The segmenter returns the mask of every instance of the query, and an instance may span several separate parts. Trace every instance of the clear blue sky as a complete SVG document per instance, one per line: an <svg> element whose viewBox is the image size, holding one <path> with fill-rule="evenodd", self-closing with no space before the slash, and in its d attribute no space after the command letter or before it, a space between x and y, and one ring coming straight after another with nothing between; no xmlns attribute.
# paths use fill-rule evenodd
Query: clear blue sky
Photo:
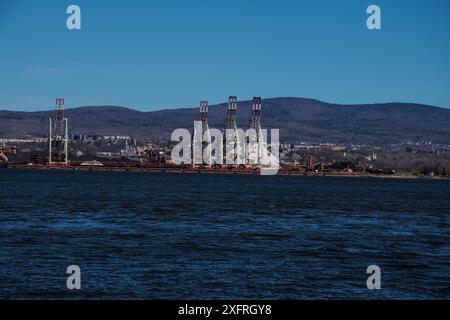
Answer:
<svg viewBox="0 0 450 320"><path fill-rule="evenodd" d="M143 110L197 106L199 100L207 99L212 103L224 102L230 94L243 100L258 94L265 98L284 96L310 97L330 102L354 104L397 101L423 103L450 108L450 0L370 0L308 0L131 0L127 1L83 0L0 0L0 109L21 110L36 110L53 108L55 97L64 97L68 107L87 105L121 105ZM366 7L376 3L382 8L382 30L372 32L366 28ZM69 31L66 27L66 7L71 4L80 5L82 12L82 31Z"/></svg>

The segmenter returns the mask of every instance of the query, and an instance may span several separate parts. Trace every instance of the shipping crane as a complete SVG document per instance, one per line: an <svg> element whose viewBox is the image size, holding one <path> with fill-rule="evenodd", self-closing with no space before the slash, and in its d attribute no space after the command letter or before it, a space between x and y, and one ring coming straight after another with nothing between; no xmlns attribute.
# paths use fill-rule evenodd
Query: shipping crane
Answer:
<svg viewBox="0 0 450 320"><path fill-rule="evenodd" d="M58 98L56 101L56 107L54 116L50 117L49 122L49 150L48 163L49 165L60 164L68 165L68 119L64 113L64 99Z"/></svg>
<svg viewBox="0 0 450 320"><path fill-rule="evenodd" d="M131 136L125 141L125 149L122 155L123 158L128 159L132 161L137 162L142 166L143 165L156 164L165 163L165 158L160 148L150 142L146 144L143 148L138 146L135 139Z"/></svg>
<svg viewBox="0 0 450 320"><path fill-rule="evenodd" d="M136 162L139 162L139 164L143 164L142 157L142 153L137 144L135 140L131 135L128 140L127 138L125 144L125 148L124 153L121 157L126 158ZM128 141L130 140L130 144Z"/></svg>

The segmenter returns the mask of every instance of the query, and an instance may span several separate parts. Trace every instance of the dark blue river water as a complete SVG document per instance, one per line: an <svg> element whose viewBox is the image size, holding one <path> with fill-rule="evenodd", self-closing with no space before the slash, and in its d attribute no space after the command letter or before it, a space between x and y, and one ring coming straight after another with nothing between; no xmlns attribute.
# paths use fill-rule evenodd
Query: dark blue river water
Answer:
<svg viewBox="0 0 450 320"><path fill-rule="evenodd" d="M365 178L273 177L232 175L24 171L3 170L0 175L0 299L217 299L375 299L450 299L450 181L405 180ZM66 267L74 264L81 267L82 290L69 291L66 286ZM374 264L381 268L381 290L368 290L366 268Z"/></svg>

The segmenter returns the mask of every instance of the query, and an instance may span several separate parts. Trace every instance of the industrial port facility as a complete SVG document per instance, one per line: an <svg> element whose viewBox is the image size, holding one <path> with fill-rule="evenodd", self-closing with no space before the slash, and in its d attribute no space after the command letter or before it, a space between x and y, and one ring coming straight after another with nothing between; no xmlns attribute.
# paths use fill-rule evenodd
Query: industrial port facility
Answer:
<svg viewBox="0 0 450 320"><path fill-rule="evenodd" d="M200 144L203 152L211 141L209 123L209 108L208 101L201 101L197 117L191 120L202 123L201 133L193 131L192 163L174 164L171 158L171 152L174 146L173 141L144 140L131 136L99 136L82 134L79 132L71 133L69 117L65 111L65 99L57 98L54 113L48 119L47 137L25 140L16 139L0 140L0 168L59 169L78 170L131 171L213 173L260 174L262 165L260 156L250 162L248 158L243 162L236 161L238 157L237 140L227 141L224 134L222 162L211 161L211 153L200 161L194 159L194 146ZM421 176L430 177L448 177L448 173L445 165L433 166L427 164L436 157L436 152L424 151L385 150L378 148L367 148L359 146L339 145L327 143L313 144L304 143L295 145L282 141L279 145L280 154L278 174L285 175L379 176L402 176L409 175L415 177ZM258 143L267 144L262 137L262 97L254 97L250 105L248 126L243 130L251 129L255 130ZM237 120L238 100L236 96L230 96L222 129L224 133L230 130L237 134L238 130ZM411 158L410 163L421 163L421 167L416 170L405 169L402 173L396 169L402 169L392 155ZM230 165L227 159L235 160ZM95 146L95 152L89 150ZM232 148L227 149L231 143ZM398 155L401 151L403 155Z"/></svg>
<svg viewBox="0 0 450 320"><path fill-rule="evenodd" d="M238 165L224 165L210 161L196 162L192 160L193 165L174 165L170 158L170 149L158 147L151 143L146 143L144 147L138 146L135 139L130 136L125 138L125 148L121 153L120 161L101 161L94 159L83 161L70 159L69 144L70 140L69 133L69 119L65 116L64 107L66 101L62 98L57 98L54 115L49 120L48 150L46 158L32 152L29 163L12 162L8 156L17 154L17 146L7 148L3 146L0 150L0 160L3 167L19 168L24 167L70 169L83 168L98 169L102 168L131 170L135 169L144 170L172 171L209 172L257 172L261 169L259 161L253 164L242 163ZM194 145L199 138L202 149L211 141L203 138L209 136L208 113L208 101L201 101L198 119L192 119L202 122L202 132L194 132ZM261 134L261 97L254 97L249 127L257 132L257 143L264 143L260 140ZM224 130L238 130L236 123L236 114L238 102L236 96L229 96L227 119L225 119ZM233 159L237 158L237 154L231 155Z"/></svg>

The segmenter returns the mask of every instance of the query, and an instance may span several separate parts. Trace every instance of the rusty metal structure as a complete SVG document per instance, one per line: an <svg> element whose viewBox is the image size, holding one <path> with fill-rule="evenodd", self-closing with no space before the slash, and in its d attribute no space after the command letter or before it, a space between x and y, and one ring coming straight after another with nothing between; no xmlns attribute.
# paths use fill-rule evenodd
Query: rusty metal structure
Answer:
<svg viewBox="0 0 450 320"><path fill-rule="evenodd" d="M325 166L323 162L317 160L317 159L314 155L310 154L306 156L306 169L309 171L313 171L317 170L321 172L324 170L324 166Z"/></svg>
<svg viewBox="0 0 450 320"><path fill-rule="evenodd" d="M146 143L144 147L139 147L135 139L131 136L125 140L125 151L121 154L121 158L129 160L136 162L141 166L145 166L161 164L166 162L166 158L163 153L163 149L155 144L150 142ZM128 142L130 139L131 143Z"/></svg>
<svg viewBox="0 0 450 320"><path fill-rule="evenodd" d="M60 164L68 165L68 120L64 114L64 99L58 98L56 101L56 108L54 116L50 117L49 124L49 154L48 163L49 165Z"/></svg>
<svg viewBox="0 0 450 320"><path fill-rule="evenodd" d="M0 148L0 168L5 168L7 167L9 163L9 159L8 155L16 155L17 153L17 148L16 146L10 147L3 146L1 147Z"/></svg>
<svg viewBox="0 0 450 320"><path fill-rule="evenodd" d="M228 129L237 130L236 122L237 104L237 97L235 96L230 96L229 98L228 107L227 118L225 122L225 129Z"/></svg>
<svg viewBox="0 0 450 320"><path fill-rule="evenodd" d="M263 144L264 143L262 135L261 124L261 109L262 101L261 97L254 97L252 105L252 112L249 127L250 129L254 129L256 132L256 139L255 144L248 143L248 154L247 158L248 160L248 164L257 165L261 164L261 160ZM251 155L255 155L255 159L252 159Z"/></svg>
<svg viewBox="0 0 450 320"><path fill-rule="evenodd" d="M211 150L207 148L204 153L205 146L210 143L211 139L208 122L208 101L201 101L200 104L199 116L198 120L201 124L201 128L194 126L194 132L193 155L193 167L200 164L202 165L211 166L212 160ZM201 150L196 149L197 146L201 146Z"/></svg>
<svg viewBox="0 0 450 320"><path fill-rule="evenodd" d="M252 128L258 131L259 130L260 132L261 128L261 107L262 101L261 97L255 97L253 98L252 109L252 116L250 122L250 128Z"/></svg>
<svg viewBox="0 0 450 320"><path fill-rule="evenodd" d="M234 134L232 139L225 134L224 137L224 149L223 156L225 164L228 160L232 160L233 164L239 166L248 164L254 167L261 165L261 156L265 149L261 126L261 107L262 101L261 97L253 97L251 120L250 118L249 129L255 129L256 139L252 139L253 144L249 144L249 137L247 137L246 143L243 142L239 143L239 131L236 124L237 114L237 106L238 102L236 96L229 96L228 105L227 116L225 120L224 128L225 133L230 130L234 130ZM212 158L211 149L204 147L211 142L211 137L208 122L208 101L200 101L199 115L197 119L197 124L194 128L194 134L192 150L193 167L206 165L210 167L212 164ZM248 154L254 155L253 161L250 161Z"/></svg>
<svg viewBox="0 0 450 320"><path fill-rule="evenodd" d="M232 160L233 164L237 164L238 156L239 151L238 150L239 145L238 144L238 131L236 123L237 103L237 96L229 96L228 106L227 117L225 121L224 132L224 145L223 143L224 149L224 163L227 163L227 159Z"/></svg>

